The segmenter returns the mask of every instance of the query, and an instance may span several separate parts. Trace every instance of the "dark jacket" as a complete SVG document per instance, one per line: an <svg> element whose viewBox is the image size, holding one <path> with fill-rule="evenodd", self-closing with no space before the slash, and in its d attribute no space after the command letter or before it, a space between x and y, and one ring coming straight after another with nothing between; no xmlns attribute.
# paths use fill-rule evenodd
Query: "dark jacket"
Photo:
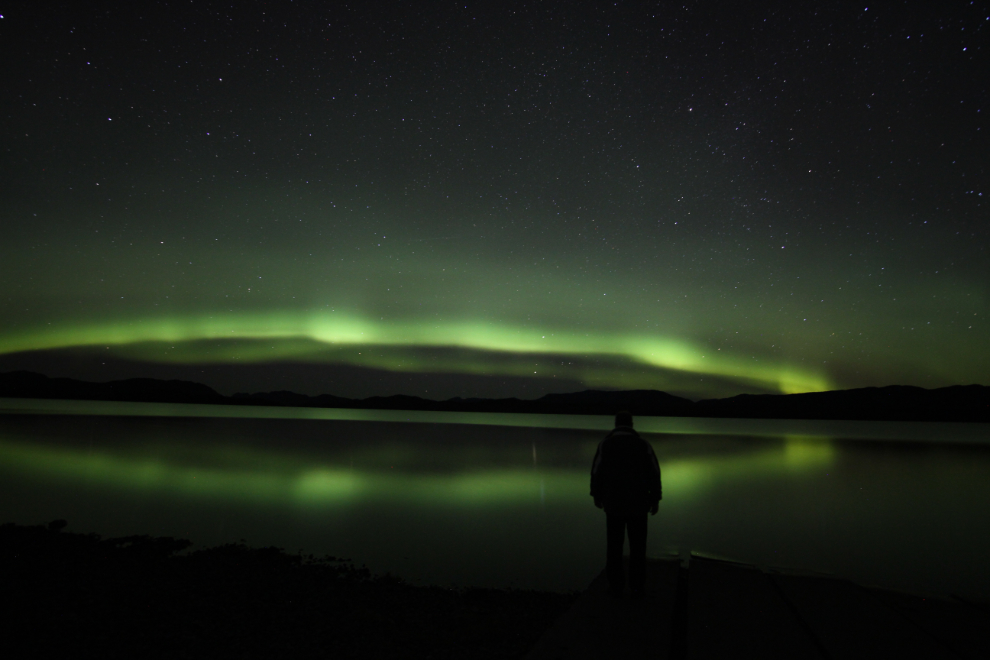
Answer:
<svg viewBox="0 0 990 660"><path fill-rule="evenodd" d="M630 427L615 427L599 445L593 463L591 473L591 496L602 503L606 512L619 515L636 515L647 512L662 499L661 474L657 458L651 445Z"/></svg>

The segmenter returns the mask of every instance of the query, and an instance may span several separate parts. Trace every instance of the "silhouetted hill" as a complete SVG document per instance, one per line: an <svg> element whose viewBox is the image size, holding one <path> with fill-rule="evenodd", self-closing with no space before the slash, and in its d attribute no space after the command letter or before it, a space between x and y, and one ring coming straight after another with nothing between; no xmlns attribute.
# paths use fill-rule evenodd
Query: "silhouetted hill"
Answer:
<svg viewBox="0 0 990 660"><path fill-rule="evenodd" d="M931 421L990 421L990 388L981 385L953 386L929 390L919 386L889 386L786 395L740 395L725 399L701 400L696 405L699 416L719 417L876 420Z"/></svg>
<svg viewBox="0 0 990 660"><path fill-rule="evenodd" d="M409 395L377 396L364 399L349 399L327 395L312 397L286 392L235 394L232 400L263 405L291 405L313 407L339 407L373 409L481 412L501 412L555 414L613 414L620 409L628 410L636 415L686 416L694 414L695 404L690 400L653 390L613 391L589 390L570 394L549 394L534 400L523 400L516 398L490 399L457 397L443 401L431 400Z"/></svg>
<svg viewBox="0 0 990 660"><path fill-rule="evenodd" d="M66 378L49 378L43 375L25 371L17 371L0 374L0 397L98 400L182 403L228 403L229 399L205 385L187 381L139 378L103 383L95 383Z"/></svg>
<svg viewBox="0 0 990 660"><path fill-rule="evenodd" d="M18 371L0 374L0 397L191 403L468 412L499 412L553 414L611 414L624 409L637 416L683 416L743 418L822 419L990 422L990 387L978 385L954 386L930 390L911 386L893 386L786 395L740 395L730 398L693 401L656 390L609 391L589 390L574 393L549 394L534 400L461 398L438 401L405 395L352 399L330 395L309 396L288 391L247 394L242 392L227 398L203 384L175 380L133 379L103 383L93 383L65 378L51 378L31 372Z"/></svg>
<svg viewBox="0 0 990 660"><path fill-rule="evenodd" d="M540 407L556 413L575 414L613 414L620 410L627 410L635 415L684 416L696 416L696 404L688 399L655 390L602 391L596 390L587 390L581 392L562 394L548 394L534 401Z"/></svg>

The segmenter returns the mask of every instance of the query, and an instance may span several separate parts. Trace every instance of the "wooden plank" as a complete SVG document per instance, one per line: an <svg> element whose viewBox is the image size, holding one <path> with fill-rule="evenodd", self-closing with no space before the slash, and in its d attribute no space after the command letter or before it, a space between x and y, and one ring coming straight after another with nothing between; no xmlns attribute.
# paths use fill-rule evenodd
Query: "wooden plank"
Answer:
<svg viewBox="0 0 990 660"><path fill-rule="evenodd" d="M728 562L691 557L688 580L687 651L689 658L701 660L738 657L799 659L804 658L819 660L825 656L815 640L764 573L754 568Z"/></svg>
<svg viewBox="0 0 990 660"><path fill-rule="evenodd" d="M847 659L906 658L925 658L929 660L957 657L952 651L910 620L884 603L868 590L847 581L803 576L773 575L772 578L831 657Z"/></svg>
<svg viewBox="0 0 990 660"><path fill-rule="evenodd" d="M920 596L881 590L871 590L879 599L905 616L936 639L955 652L960 658L990 660L990 614L971 605L943 598Z"/></svg>
<svg viewBox="0 0 990 660"><path fill-rule="evenodd" d="M572 607L556 621L526 656L526 660L587 660L604 658L643 659L668 659L671 642L671 625L679 562L675 560L649 560L647 564L646 596L642 599L614 598L607 594L607 582L604 573L600 574Z"/></svg>

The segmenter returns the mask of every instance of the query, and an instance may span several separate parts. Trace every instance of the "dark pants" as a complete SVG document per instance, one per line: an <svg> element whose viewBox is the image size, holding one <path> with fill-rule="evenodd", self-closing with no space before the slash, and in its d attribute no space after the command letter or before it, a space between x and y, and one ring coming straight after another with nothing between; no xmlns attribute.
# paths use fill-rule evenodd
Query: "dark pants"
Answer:
<svg viewBox="0 0 990 660"><path fill-rule="evenodd" d="M623 591L625 584L625 578L622 559L625 536L628 529L630 551L629 570L629 586L634 591L642 591L645 583L645 558L647 535L647 513L640 514L620 515L606 512L607 538L607 559L606 572L610 590Z"/></svg>

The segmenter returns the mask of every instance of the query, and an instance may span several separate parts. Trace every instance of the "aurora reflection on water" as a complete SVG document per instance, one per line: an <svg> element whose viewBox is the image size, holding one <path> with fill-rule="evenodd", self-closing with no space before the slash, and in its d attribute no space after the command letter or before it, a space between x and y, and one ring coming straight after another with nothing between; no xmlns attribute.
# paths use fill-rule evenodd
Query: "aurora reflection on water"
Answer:
<svg viewBox="0 0 990 660"><path fill-rule="evenodd" d="M104 407L149 412L159 416L0 415L0 465L4 519L29 524L64 516L75 530L117 535L140 533L189 537L202 546L235 541L351 557L379 572L390 571L414 582L579 589L600 569L603 519L587 498L587 469L608 418L542 416L547 425L505 426L507 418L471 414L425 413L434 419L398 420L401 411L347 411L364 419L289 419L185 416L190 405L103 403ZM981 476L990 465L986 443L953 444L942 441L838 440L816 433L725 434L725 420L639 419L662 464L665 495L660 514L651 520L650 555L657 556L694 550L761 564L827 571L868 582L916 590L990 594L990 583L976 558L990 549L990 540L969 522L989 514L987 486ZM682 432L649 432L650 425L681 421ZM32 410L70 408L78 402L42 402ZM884 425L859 424L864 436ZM25 413L32 403L5 401L6 406L20 405ZM857 423L843 427L847 436L855 434ZM952 425L930 425L951 435ZM160 417L167 408L180 417Z"/></svg>

